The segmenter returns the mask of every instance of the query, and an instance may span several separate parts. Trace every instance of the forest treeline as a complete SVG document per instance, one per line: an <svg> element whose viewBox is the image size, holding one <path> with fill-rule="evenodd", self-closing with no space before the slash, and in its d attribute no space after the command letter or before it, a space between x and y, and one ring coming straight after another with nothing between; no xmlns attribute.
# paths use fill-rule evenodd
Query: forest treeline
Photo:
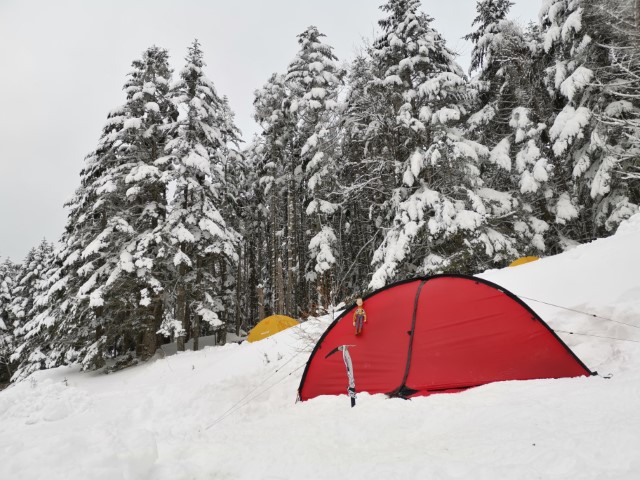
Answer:
<svg viewBox="0 0 640 480"><path fill-rule="evenodd" d="M543 0L538 22L523 26L509 18L510 0L480 0L467 39L473 43L470 72L464 72L418 0L389 0L383 5L377 38L354 59L340 64L325 36L313 25L298 35L299 50L285 71L274 73L256 93L253 102L260 133L243 143L227 100L208 77L200 43L194 41L178 74L171 70L167 50L152 45L133 63L124 85L126 103L110 112L95 150L86 157L78 188L67 206L69 214L64 234L55 245L42 241L19 265L6 260L0 265L0 381L19 380L39 369L79 362L84 369L98 369L119 360L130 363L151 358L162 343L176 341L180 351L190 339L197 350L200 337L213 334L223 344L226 333L245 331L271 312L303 318L400 279L440 272L477 273L527 255L549 255L613 233L621 222L640 210L640 0Z"/></svg>

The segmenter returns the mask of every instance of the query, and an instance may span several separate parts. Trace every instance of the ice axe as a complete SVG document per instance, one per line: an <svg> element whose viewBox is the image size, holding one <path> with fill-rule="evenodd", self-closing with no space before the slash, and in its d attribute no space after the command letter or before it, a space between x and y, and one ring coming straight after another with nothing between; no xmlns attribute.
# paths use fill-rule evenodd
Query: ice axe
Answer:
<svg viewBox="0 0 640 480"><path fill-rule="evenodd" d="M355 345L342 345L337 347L328 353L325 357L325 359L337 352L342 350L344 364L345 364L348 380L348 396L350 397L351 407L353 408L356 403L356 395L355 382L351 357L349 353L349 347L355 347Z"/></svg>

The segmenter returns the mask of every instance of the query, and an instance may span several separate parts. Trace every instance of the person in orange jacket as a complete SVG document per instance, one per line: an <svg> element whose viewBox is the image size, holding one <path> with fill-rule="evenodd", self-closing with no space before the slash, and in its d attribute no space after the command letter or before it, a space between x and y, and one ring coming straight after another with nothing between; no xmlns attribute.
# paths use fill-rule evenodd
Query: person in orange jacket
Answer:
<svg viewBox="0 0 640 480"><path fill-rule="evenodd" d="M356 303L357 307L353 315L353 325L356 329L355 330L355 335L360 335L362 332L363 324L367 322L366 312L363 307L363 302L362 298L357 298Z"/></svg>

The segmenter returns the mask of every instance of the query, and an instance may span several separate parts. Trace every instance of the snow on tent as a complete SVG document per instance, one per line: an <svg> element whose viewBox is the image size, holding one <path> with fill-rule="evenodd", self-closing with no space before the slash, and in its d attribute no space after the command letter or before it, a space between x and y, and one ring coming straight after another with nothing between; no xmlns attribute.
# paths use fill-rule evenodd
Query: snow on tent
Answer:
<svg viewBox="0 0 640 480"><path fill-rule="evenodd" d="M258 323L249 333L247 340L250 343L262 340L279 332L299 324L299 322L292 318L284 315L274 315L267 317Z"/></svg>
<svg viewBox="0 0 640 480"><path fill-rule="evenodd" d="M316 345L307 363L298 391L299 399L306 400L321 395L346 394L347 379L344 362L340 355L329 355L337 348L346 344L351 357L357 392L380 393L404 397L442 392L455 392L497 381L589 376L593 374L537 314L513 294L490 282L479 278L456 275L437 275L431 277L409 280L385 287L365 298L364 305L368 321L361 335L355 337L352 319L355 305L348 309L330 325Z"/></svg>

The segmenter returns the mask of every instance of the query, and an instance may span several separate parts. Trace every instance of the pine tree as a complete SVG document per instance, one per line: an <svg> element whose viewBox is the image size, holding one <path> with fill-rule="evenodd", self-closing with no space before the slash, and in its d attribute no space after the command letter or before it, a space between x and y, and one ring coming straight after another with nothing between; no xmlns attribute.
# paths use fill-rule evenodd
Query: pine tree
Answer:
<svg viewBox="0 0 640 480"><path fill-rule="evenodd" d="M172 166L167 179L176 188L169 203L169 212L162 234L167 237L167 256L174 270L175 288L171 303L173 310L164 317L163 330L178 337L178 350L184 350L187 337L198 338L205 325L224 332L224 323L220 316L228 306L223 304L224 293L232 280L238 257L237 250L239 236L225 220L219 211L224 183L223 172L228 143L237 143L236 130L229 125L228 109L217 94L214 85L203 72L203 55L197 40L189 48L185 66L178 81L171 89L170 96L182 112L169 131L170 139L166 147Z"/></svg>
<svg viewBox="0 0 640 480"><path fill-rule="evenodd" d="M390 15L379 22L384 32L376 42L372 53L375 77L370 88L378 89L387 101L387 130L393 133L386 138L383 152L395 170L396 182L389 204L393 218L373 258L376 269L370 284L372 288L380 287L396 277L443 270L456 271L474 271L495 258L497 253L508 246L508 242L497 232L488 228L486 203L491 199L482 197L479 163L489 153L487 148L465 137L459 126L466 117L471 93L466 79L440 34L431 27L432 19L419 11L419 0L391 0L380 8Z"/></svg>
<svg viewBox="0 0 640 480"><path fill-rule="evenodd" d="M45 240L43 240L36 248L32 248L28 253L16 278L10 310L10 317L16 330L22 328L24 324L31 320L33 316L37 289L46 271L51 267L53 252L53 246Z"/></svg>
<svg viewBox="0 0 640 480"><path fill-rule="evenodd" d="M386 140L393 135L395 123L387 114L386 100L380 89L369 88L374 79L372 59L362 53L351 63L347 77L344 103L341 107L341 156L336 175L339 185L336 191L341 205L340 247L342 260L338 266L339 275L337 295L341 298L348 298L365 291L370 280L371 270L370 262L378 245L382 240L381 226L387 217L386 206L395 185L393 162L387 161Z"/></svg>
<svg viewBox="0 0 640 480"><path fill-rule="evenodd" d="M154 354L161 341L157 333L161 326L166 298L165 286L172 280L158 259L162 257L165 248L162 237L157 235L166 221L167 213L167 193L171 187L167 180L170 163L164 152L167 141L167 130L171 121L177 117L177 109L168 97L172 71L169 66L167 50L154 46L145 51L141 59L133 62L133 70L125 87L128 101L125 107L128 112L131 125L119 134L120 145L117 149L124 159L128 157L130 169L124 179L131 226L134 233L122 252L116 269L121 278L121 285L135 294L132 304L126 314L126 322L134 332L136 351L144 359ZM109 279L115 283L116 278Z"/></svg>
<svg viewBox="0 0 640 480"><path fill-rule="evenodd" d="M21 371L32 371L43 367L48 368L80 360L94 340L105 344L101 332L104 289L98 285L107 280L118 262L118 255L113 251L122 246L122 242L115 243L114 239L132 230L122 216L124 191L118 191L116 178L122 175L123 170L114 151L115 135L125 122L124 112L120 109L111 113L97 149L86 158L86 165L81 174L81 185L67 206L70 210L68 219L52 269L47 274L46 285L36 301L46 306L35 319L25 325L24 337L29 339L38 337L47 345L46 358L42 358L43 350L36 344L29 342L21 349ZM126 301L127 296L113 300L121 304ZM99 346L92 353L103 349ZM118 307L112 303L113 310Z"/></svg>
<svg viewBox="0 0 640 480"><path fill-rule="evenodd" d="M259 286L266 310L298 317L324 308L331 303L330 295L335 275L337 241L335 231L334 206L330 197L335 189L335 162L338 143L336 123L337 91L341 78L331 47L321 42L323 36L313 25L298 36L300 49L290 64L286 75L273 74L264 87L256 92L254 104L256 109L255 118L262 128L260 140L254 143L251 154L258 172L261 191L255 196L261 206L265 228L260 234L268 271Z"/></svg>
<svg viewBox="0 0 640 480"><path fill-rule="evenodd" d="M12 375L10 357L15 347L15 343L12 330L12 325L10 321L10 306L13 299L14 293L15 282L19 267L11 262L9 259L5 259L0 265L0 383L8 382Z"/></svg>
<svg viewBox="0 0 640 480"><path fill-rule="evenodd" d="M13 298L10 310L10 318L12 325L16 347L11 357L11 363L17 367L13 379L23 379L31 373L44 367L43 361L47 358L44 353L48 350L47 342L38 330L32 328L39 323L39 315L46 310L46 301L42 294L46 291L46 284L47 274L51 272L53 264L53 246L44 239L36 248L32 248L27 255L16 279Z"/></svg>
<svg viewBox="0 0 640 480"><path fill-rule="evenodd" d="M247 312L247 297L243 294L246 281L245 271L250 240L246 235L246 219L252 215L247 204L251 185L250 175L247 160L240 149L241 138L242 134L235 124L235 115L231 108L227 97L223 96L220 128L223 136L223 144L218 153L219 163L222 168L222 192L219 210L225 214L225 221L234 231L239 233L240 242L237 247L238 259L234 272L228 274L221 298L222 302L228 306L223 313L223 320L227 325L227 331L233 330L237 335L243 320L244 312Z"/></svg>
<svg viewBox="0 0 640 480"><path fill-rule="evenodd" d="M265 229L256 232L264 245L267 271L261 272L263 293L266 297L267 311L271 313L293 313L285 311L284 272L282 267L287 257L287 244L280 240L287 224L288 200L287 190L292 186L288 178L292 176L291 140L296 129L289 111L290 102L285 85L285 75L273 74L262 88L254 92L255 119L262 129L260 140L255 142L250 150L254 166L258 172L260 188L256 190L256 200L263 217ZM286 275L293 275L293 271L287 271Z"/></svg>
<svg viewBox="0 0 640 480"><path fill-rule="evenodd" d="M635 213L640 202L640 24L640 2L624 0L605 0L601 2L586 2L584 15L585 21L593 31L592 36L598 39L598 46L606 51L609 62L608 66L595 71L598 85L605 90L612 100L601 112L594 112L599 129L609 139L607 153L611 163L616 163L607 179L607 169L613 165L602 166L596 175L599 185L617 192L617 199L609 200L613 207L613 211L604 223L606 231L613 231L620 221Z"/></svg>
<svg viewBox="0 0 640 480"><path fill-rule="evenodd" d="M323 36L315 26L311 26L298 36L300 50L289 66L285 82L289 90L290 110L296 125L295 135L293 139L294 158L303 172L298 173L294 170L288 192L290 215L295 215L296 206L301 202L296 200L296 175L302 175L304 184L302 195L308 205L305 214L310 217L309 225L312 237L309 242L309 257L311 264L306 273L306 279L314 284L318 293L318 306L326 308L331 304L330 294L333 289L333 277L338 255L337 240L332 218L338 206L330 200L335 188L335 180L337 145L337 130L333 113L337 106L337 97L340 80L335 56L331 47L321 42Z"/></svg>
<svg viewBox="0 0 640 480"><path fill-rule="evenodd" d="M532 55L531 47L526 40L521 28L506 18L513 2L502 0L479 0L476 6L478 14L471 25L477 25L476 30L464 37L472 42L474 46L471 55L471 64L470 71L478 73L474 83L477 91L476 106L477 113L472 116L470 124L482 131L481 135L495 145L501 141L505 135L511 134L512 130L509 124L513 110L526 104L529 84L522 81L528 79L531 66L528 62Z"/></svg>
<svg viewBox="0 0 640 480"><path fill-rule="evenodd" d="M486 66L492 64L492 57L494 53L494 47L502 41L501 37L503 28L502 24L506 19L508 13L513 4L510 0L479 0L476 6L477 15L472 24L477 25L477 29L463 38L474 43L474 48L471 55L470 69L472 72L482 69L485 73L487 70Z"/></svg>
<svg viewBox="0 0 640 480"><path fill-rule="evenodd" d="M611 50L603 46L610 44L611 37L597 21L598 16L589 14L597 7L595 3L582 0L546 0L541 11L541 21L545 52L549 66L547 70L547 85L556 107L549 132L553 149L557 196L554 211L557 228L561 236L578 241L589 240L610 232L623 220L638 210L637 189L633 190L625 179L626 172L633 167L634 158L629 158L620 142L620 130L600 120L609 113L617 116L622 104L610 91L620 81L607 76L612 61Z"/></svg>
<svg viewBox="0 0 640 480"><path fill-rule="evenodd" d="M126 104L110 113L96 150L87 156L85 166L81 173L81 185L69 204L69 217L53 267L46 275L45 285L37 301L43 309L25 328L24 334L28 339L38 334L47 346L45 359L30 350L39 346L33 344L21 351L21 371L30 371L41 366L50 367L79 361L84 368L100 368L107 359L138 349L142 335L150 329L144 317L136 315L145 304L137 274L149 266L139 259L135 266L133 256L139 243L139 236L162 217L164 200L161 182L163 131L170 104L163 99L169 83L170 71L165 50L153 46L143 53L142 60L136 61L125 85Z"/></svg>
<svg viewBox="0 0 640 480"><path fill-rule="evenodd" d="M242 191L238 201L240 209L240 226L238 231L242 237L242 254L238 269L237 284L237 293L238 299L236 305L238 316L236 320L236 334L240 335L241 331L246 332L266 316L266 310L273 311L268 298L265 294L269 291L266 287L271 282L270 271L270 221L268 199L260 182L264 170L261 139L256 134L243 153L245 169L242 181L236 185L236 189Z"/></svg>
<svg viewBox="0 0 640 480"><path fill-rule="evenodd" d="M547 198L550 192L547 184L552 171L548 161L549 151L545 137L547 130L544 123L550 112L548 95L540 79L540 48L535 33L524 31L506 17L512 2L491 0L483 0L477 3L478 15L474 21L478 29L465 37L474 43L472 54L472 68L478 72L474 83L478 92L475 99L474 113L467 122L471 137L491 150L489 157L481 166L481 175L485 185L483 192L496 200L491 207L493 217L499 219L492 227L510 239L504 260L528 254L539 254L547 249L546 234L549 230Z"/></svg>

